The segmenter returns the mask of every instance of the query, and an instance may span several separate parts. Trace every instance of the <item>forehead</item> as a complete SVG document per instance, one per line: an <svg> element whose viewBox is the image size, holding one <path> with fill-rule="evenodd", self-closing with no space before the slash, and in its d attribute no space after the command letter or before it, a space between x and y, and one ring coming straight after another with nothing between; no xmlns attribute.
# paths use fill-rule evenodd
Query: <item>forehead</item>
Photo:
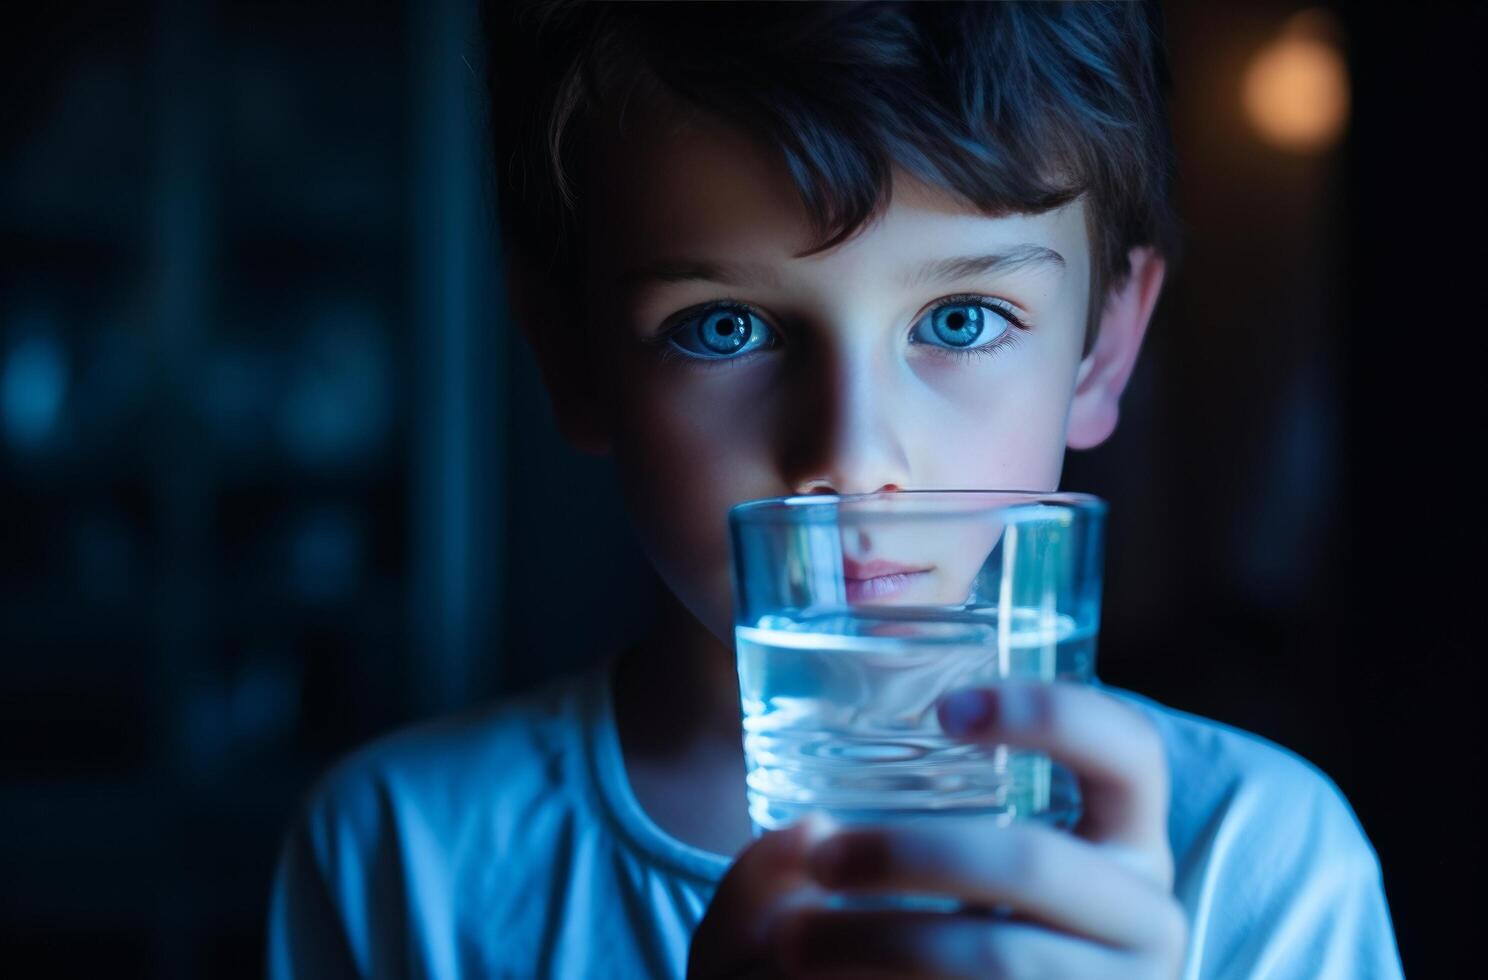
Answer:
<svg viewBox="0 0 1488 980"><path fill-rule="evenodd" d="M1040 214L983 215L955 197L896 168L889 207L855 237L829 251L805 258L795 258L820 243L781 154L742 130L697 112L659 106L652 99L638 98L626 104L622 127L609 119L591 131L588 203L590 257L593 271L608 285L616 285L626 270L676 258L749 263L812 276L851 272L879 281L898 277L908 261L939 256L968 255L1031 244L1055 250L1082 273L1089 262L1084 200Z"/></svg>

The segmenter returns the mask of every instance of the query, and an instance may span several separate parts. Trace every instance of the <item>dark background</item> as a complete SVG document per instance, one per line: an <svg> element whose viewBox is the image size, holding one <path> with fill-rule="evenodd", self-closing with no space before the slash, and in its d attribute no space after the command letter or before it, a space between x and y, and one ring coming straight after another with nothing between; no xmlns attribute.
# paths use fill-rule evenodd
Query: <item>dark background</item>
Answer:
<svg viewBox="0 0 1488 980"><path fill-rule="evenodd" d="M628 534L608 464L572 453L558 439L531 359L507 323L483 154L478 52L465 0L375 6L161 2L151 5L22 5L0 22L0 752L0 921L8 963L45 964L47 975L250 976L260 973L263 915L278 838L314 775L350 748L392 727L524 686L613 650L646 621L650 573ZM1187 262L1165 290L1115 436L1103 448L1070 457L1064 484L1112 502L1100 671L1105 680L1270 737L1319 765L1345 792L1379 853L1407 974L1456 974L1470 934L1464 890L1480 854L1469 806L1481 736L1468 651L1468 585L1479 585L1478 500L1466 480L1483 447L1482 390L1482 12L1474 6L1372 5L1333 8L1351 77L1352 113L1342 142L1312 157L1269 149L1246 124L1236 96L1242 67L1298 5L1167 3ZM615 589L577 617L565 582L576 554L611 572Z"/></svg>

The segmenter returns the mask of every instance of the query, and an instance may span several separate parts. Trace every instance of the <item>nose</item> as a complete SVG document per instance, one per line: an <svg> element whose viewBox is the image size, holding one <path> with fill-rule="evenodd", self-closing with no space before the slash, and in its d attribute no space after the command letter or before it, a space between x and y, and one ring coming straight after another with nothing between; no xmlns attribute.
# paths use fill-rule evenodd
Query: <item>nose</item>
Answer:
<svg viewBox="0 0 1488 980"><path fill-rule="evenodd" d="M897 492L903 488L891 483L884 484L873 491L839 490L830 479L823 478L818 478L796 484L794 495L844 495L862 492Z"/></svg>
<svg viewBox="0 0 1488 980"><path fill-rule="evenodd" d="M784 430L782 464L787 484L798 494L850 494L901 490L910 480L903 419L907 413L895 410L893 383L876 370L865 352L855 358L849 350L834 357L826 353L803 366L791 380L794 390L782 423Z"/></svg>

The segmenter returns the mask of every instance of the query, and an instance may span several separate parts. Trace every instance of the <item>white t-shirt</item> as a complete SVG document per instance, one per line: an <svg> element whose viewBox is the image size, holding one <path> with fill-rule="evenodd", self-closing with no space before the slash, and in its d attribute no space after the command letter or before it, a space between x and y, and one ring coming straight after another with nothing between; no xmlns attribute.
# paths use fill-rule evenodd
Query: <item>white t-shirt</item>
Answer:
<svg viewBox="0 0 1488 980"><path fill-rule="evenodd" d="M268 974L274 980L351 977L683 977L691 935L732 858L690 846L664 833L639 807L625 775L609 692L613 658L524 694L384 737L353 753L321 779L286 839L276 872L269 915ZM1298 756L1258 737L1107 687L1148 712L1161 730L1174 779L1169 834L1177 867L1176 892L1189 917L1191 937L1183 978L1394 978L1401 970L1376 855L1343 796L1325 775Z"/></svg>

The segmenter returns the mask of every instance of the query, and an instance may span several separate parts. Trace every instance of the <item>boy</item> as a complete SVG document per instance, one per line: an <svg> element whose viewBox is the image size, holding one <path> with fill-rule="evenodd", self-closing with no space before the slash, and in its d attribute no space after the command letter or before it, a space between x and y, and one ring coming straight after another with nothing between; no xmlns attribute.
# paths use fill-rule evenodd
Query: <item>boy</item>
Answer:
<svg viewBox="0 0 1488 980"><path fill-rule="evenodd" d="M1337 788L1301 759L1265 741L1112 688L1053 685L960 691L942 700L938 718L952 736L1043 749L1079 775L1087 814L1072 834L1028 824L837 829L812 821L754 840L746 813L725 517L732 503L767 496L938 488L1057 488L1065 448L1088 449L1107 439L1175 248L1161 39L1142 5L842 4L493 5L488 12L493 111L513 313L537 355L564 436L581 451L613 455L638 536L666 586L650 633L612 660L519 697L382 740L342 763L322 781L284 847L270 911L270 975L661 977L809 976L1390 977L1400 972L1376 857ZM828 901L836 888L937 891L1008 915L844 911Z"/></svg>

